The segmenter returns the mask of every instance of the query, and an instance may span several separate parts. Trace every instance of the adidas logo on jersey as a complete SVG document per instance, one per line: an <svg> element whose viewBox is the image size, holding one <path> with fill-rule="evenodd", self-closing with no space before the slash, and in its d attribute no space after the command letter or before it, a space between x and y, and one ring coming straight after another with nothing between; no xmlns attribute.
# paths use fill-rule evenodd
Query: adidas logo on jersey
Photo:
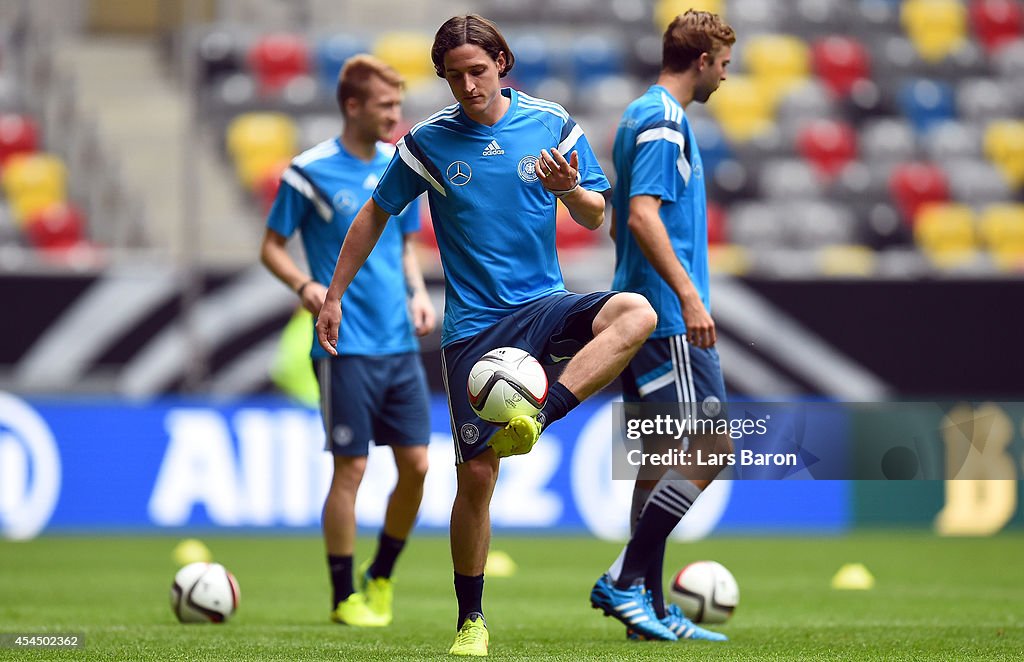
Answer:
<svg viewBox="0 0 1024 662"><path fill-rule="evenodd" d="M504 149L498 144L496 140L492 140L482 152L482 156L501 155L505 153Z"/></svg>

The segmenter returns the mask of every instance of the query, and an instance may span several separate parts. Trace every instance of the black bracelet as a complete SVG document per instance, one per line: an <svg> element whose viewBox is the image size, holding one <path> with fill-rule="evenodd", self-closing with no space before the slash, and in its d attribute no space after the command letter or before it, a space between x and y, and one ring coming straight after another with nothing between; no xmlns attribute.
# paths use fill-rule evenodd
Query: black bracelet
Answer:
<svg viewBox="0 0 1024 662"><path fill-rule="evenodd" d="M296 293L301 300L304 289L310 284L315 282L315 279L309 279L297 288Z"/></svg>

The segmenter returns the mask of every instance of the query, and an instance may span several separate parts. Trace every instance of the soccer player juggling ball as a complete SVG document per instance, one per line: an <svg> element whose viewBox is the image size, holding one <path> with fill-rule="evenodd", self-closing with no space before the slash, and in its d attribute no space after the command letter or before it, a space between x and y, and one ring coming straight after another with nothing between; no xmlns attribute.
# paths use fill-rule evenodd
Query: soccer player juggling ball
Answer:
<svg viewBox="0 0 1024 662"><path fill-rule="evenodd" d="M375 251L347 291L343 341L328 354L314 340L311 354L320 384L321 406L328 448L334 455L334 473L323 511L323 529L333 590L331 618L352 626L382 626L392 622L392 568L414 524L422 497L429 437L428 390L415 336L428 334L435 327L435 314L409 241L418 229L418 203L410 201L395 223L386 228ZM358 54L343 64L336 94L345 125L340 136L324 141L295 158L283 174L281 185L268 219L260 255L265 265L297 294L303 306L316 315L323 304L337 256L348 228L390 161L395 148L385 142L401 117L402 78L381 60ZM355 537L355 496L364 473L370 440L392 447L399 478L389 501L375 559L359 571L360 590L356 591L353 580L353 553ZM287 252L286 241L296 230L300 232L312 277L299 268Z"/></svg>
<svg viewBox="0 0 1024 662"><path fill-rule="evenodd" d="M316 327L319 341L328 352L335 352L342 315L340 300L393 215L426 191L446 279L446 304L442 330L442 368L447 389L456 456L458 488L453 507L450 530L458 613L453 654L487 655L488 633L482 611L483 573L490 536L489 504L497 476L500 458L530 452L544 427L560 419L581 401L612 382L657 324L651 305L639 294L606 292L575 294L565 290L555 250L555 204L560 198L576 222L592 230L603 224L607 181L581 127L557 104L502 87L499 80L513 70L514 56L497 27L482 17L472 15L449 18L438 30L430 53L437 75L446 80L456 101L415 126L398 144L398 151L371 197L358 214L346 238ZM476 417L465 393L470 368L483 354L499 346L517 346L549 364L571 356L538 418L519 416L500 429Z"/></svg>
<svg viewBox="0 0 1024 662"><path fill-rule="evenodd" d="M645 295L658 313L658 327L622 373L625 403L680 403L684 415L721 415L726 393L717 351L715 326L710 314L707 239L707 206L700 153L685 110L692 101L704 103L725 79L735 32L714 13L691 10L673 20L663 36L663 64L657 83L628 106L618 127L613 152L618 179L613 200L617 262L613 288ZM626 624L630 638L725 640L725 636L693 625L676 606L665 606L662 585L662 569L667 537L717 473L717 469L703 469L695 473L672 468L659 478L635 482L631 520L634 528L631 540L608 572L597 581L591 593L592 605ZM689 445L723 452L729 443L727 438L694 435ZM661 441L644 439L645 445Z"/></svg>

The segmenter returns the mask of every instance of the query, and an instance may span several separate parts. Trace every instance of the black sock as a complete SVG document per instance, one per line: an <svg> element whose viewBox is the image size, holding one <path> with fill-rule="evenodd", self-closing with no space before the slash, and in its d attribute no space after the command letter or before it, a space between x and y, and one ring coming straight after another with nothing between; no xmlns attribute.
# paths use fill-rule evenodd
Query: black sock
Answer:
<svg viewBox="0 0 1024 662"><path fill-rule="evenodd" d="M337 556L328 554L327 561L333 589L333 598L332 609L354 592L352 572L353 564L353 556Z"/></svg>
<svg viewBox="0 0 1024 662"><path fill-rule="evenodd" d="M664 557L666 546L666 541L662 541L657 550L654 550L652 559L645 575L645 586L651 597L655 613L659 619L666 617L666 611L663 587L663 573Z"/></svg>
<svg viewBox="0 0 1024 662"><path fill-rule="evenodd" d="M555 382L549 389L546 403L538 418L544 428L548 427L552 423L562 418L570 411L580 404L575 395L559 382Z"/></svg>
<svg viewBox="0 0 1024 662"><path fill-rule="evenodd" d="M682 479L675 472L671 472L660 480L649 498L633 535L627 546L620 575L614 586L620 589L628 588L646 576L655 556L664 554L664 544L668 536L700 494L700 490L692 482Z"/></svg>
<svg viewBox="0 0 1024 662"><path fill-rule="evenodd" d="M376 555L369 569L369 574L371 578L378 578L382 577L387 578L391 576L397 557L404 547L405 541L390 537L382 531L380 536Z"/></svg>
<svg viewBox="0 0 1024 662"><path fill-rule="evenodd" d="M458 619L456 629L460 628L467 616L474 612L482 614L482 597L484 582L484 575L468 576L454 573L454 583L458 605Z"/></svg>

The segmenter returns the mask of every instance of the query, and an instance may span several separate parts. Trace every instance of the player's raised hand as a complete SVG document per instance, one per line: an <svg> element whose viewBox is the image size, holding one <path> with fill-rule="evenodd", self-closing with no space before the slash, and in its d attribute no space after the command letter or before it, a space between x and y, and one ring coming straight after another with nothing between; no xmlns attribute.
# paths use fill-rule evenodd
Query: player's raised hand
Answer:
<svg viewBox="0 0 1024 662"><path fill-rule="evenodd" d="M315 327L319 344L332 356L338 356L336 345L338 341L340 325L342 314L340 300L327 298L319 311Z"/></svg>
<svg viewBox="0 0 1024 662"><path fill-rule="evenodd" d="M578 171L579 159L577 150L572 152L568 161L556 148L552 148L549 154L548 150L541 150L540 156L535 167L538 177L545 188L555 193L565 193L575 188L579 182L579 175Z"/></svg>

